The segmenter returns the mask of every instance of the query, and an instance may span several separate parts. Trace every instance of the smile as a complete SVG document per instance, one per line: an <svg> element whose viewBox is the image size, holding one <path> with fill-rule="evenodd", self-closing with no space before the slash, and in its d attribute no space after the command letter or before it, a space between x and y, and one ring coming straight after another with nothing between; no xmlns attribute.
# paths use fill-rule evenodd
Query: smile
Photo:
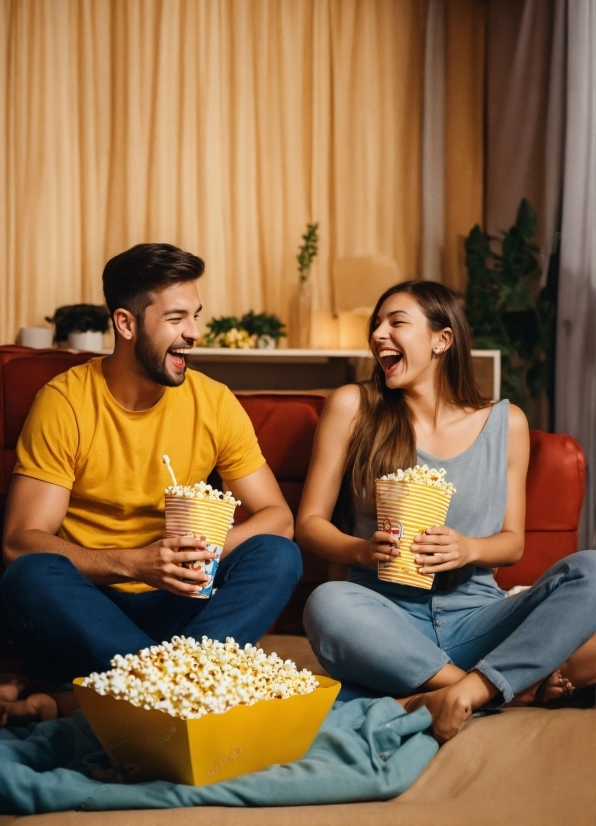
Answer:
<svg viewBox="0 0 596 826"><path fill-rule="evenodd" d="M185 347L183 348L178 348L172 349L167 351L167 354L170 358L176 370L184 370L186 367L186 356L190 353L191 347Z"/></svg>
<svg viewBox="0 0 596 826"><path fill-rule="evenodd" d="M402 360L404 354L394 349L384 348L378 352L378 358L386 374L391 374Z"/></svg>

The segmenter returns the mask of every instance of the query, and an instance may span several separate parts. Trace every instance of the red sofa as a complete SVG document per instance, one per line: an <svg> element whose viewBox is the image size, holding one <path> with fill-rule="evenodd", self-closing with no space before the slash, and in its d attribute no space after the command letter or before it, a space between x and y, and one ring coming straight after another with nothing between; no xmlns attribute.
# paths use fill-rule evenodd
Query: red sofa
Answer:
<svg viewBox="0 0 596 826"><path fill-rule="evenodd" d="M530 584L556 560L577 550L579 517L584 495L585 462L581 449L571 437L534 431L531 435L531 457L527 488L526 550L521 560L513 567L500 569L496 577L503 588ZM238 397L252 420L264 454L273 471L292 510L296 512L309 462L315 428L325 402L324 396L301 394L251 394ZM74 354L67 351L39 350L14 346L0 347L0 505L4 503L15 459L15 449L20 431L36 393L50 379L61 372L92 357L89 353ZM275 626L276 634L302 634L302 610L307 597L317 584L341 575L324 561L304 551L304 577ZM9 654L6 648L7 629L0 621L0 640L4 639L4 650L0 649L0 656Z"/></svg>

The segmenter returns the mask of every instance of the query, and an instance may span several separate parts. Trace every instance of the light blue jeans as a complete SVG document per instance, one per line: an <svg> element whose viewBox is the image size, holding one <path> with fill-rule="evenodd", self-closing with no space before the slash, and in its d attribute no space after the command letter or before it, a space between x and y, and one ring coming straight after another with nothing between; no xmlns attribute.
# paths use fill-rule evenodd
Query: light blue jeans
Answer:
<svg viewBox="0 0 596 826"><path fill-rule="evenodd" d="M352 581L324 583L315 590L306 605L304 623L308 638L319 661L331 676L345 684L342 697L387 695L402 697L410 695L449 662L466 671L474 669L484 674L500 692L489 706L498 707L557 669L574 652L596 633L596 551L590 550L568 556L553 566L528 590L509 598L493 583L491 588L484 582L472 579L452 593L421 591L377 580L374 569L352 569Z"/></svg>

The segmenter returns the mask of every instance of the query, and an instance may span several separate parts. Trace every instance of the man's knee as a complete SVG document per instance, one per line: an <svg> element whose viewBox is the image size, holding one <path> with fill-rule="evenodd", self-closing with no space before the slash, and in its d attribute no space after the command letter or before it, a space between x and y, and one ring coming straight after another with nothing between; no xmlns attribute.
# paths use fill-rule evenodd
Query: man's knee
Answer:
<svg viewBox="0 0 596 826"><path fill-rule="evenodd" d="M290 583L293 589L303 577L303 567L302 556L299 548L295 542L286 538L274 535L265 535L263 538L270 549L268 556L273 568L276 569L277 575L280 581Z"/></svg>
<svg viewBox="0 0 596 826"><path fill-rule="evenodd" d="M38 596L41 589L47 590L56 575L73 573L76 569L72 562L66 557L58 554L46 553L33 553L22 555L10 563L0 582L0 594L7 605Z"/></svg>
<svg viewBox="0 0 596 826"><path fill-rule="evenodd" d="M250 538L243 543L243 550L253 558L260 557L259 564L262 570L264 579L273 580L282 584L289 584L293 590L302 577L303 571L302 557L299 548L293 541L281 536L271 534L262 534Z"/></svg>
<svg viewBox="0 0 596 826"><path fill-rule="evenodd" d="M1 582L3 588L33 583L40 584L46 576L57 573L61 571L75 568L72 562L64 555L49 553L28 553L20 556L11 562L3 576Z"/></svg>

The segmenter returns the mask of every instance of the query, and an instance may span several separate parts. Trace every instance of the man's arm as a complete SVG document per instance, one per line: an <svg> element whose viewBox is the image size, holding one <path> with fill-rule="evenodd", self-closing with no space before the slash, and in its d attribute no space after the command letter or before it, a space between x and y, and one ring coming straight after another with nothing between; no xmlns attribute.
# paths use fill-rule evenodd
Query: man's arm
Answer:
<svg viewBox="0 0 596 826"><path fill-rule="evenodd" d="M273 534L292 539L294 525L291 511L269 466L265 464L256 471L240 479L226 481L226 485L237 499L239 499L249 515L249 519L230 530L225 543L223 554L225 556L246 539L259 534Z"/></svg>
<svg viewBox="0 0 596 826"><path fill-rule="evenodd" d="M7 501L3 545L4 564L9 565L24 553L54 553L66 556L84 576L94 583L104 585L127 581L140 581L157 588L167 590L178 595L188 596L197 591L207 578L200 570L182 568L182 563L212 558L213 554L205 550L205 542L199 539L174 537L161 539L144 548L136 549L98 549L84 548L55 536L67 512L71 492L66 488L19 474L13 477ZM185 550L177 551L182 544Z"/></svg>

